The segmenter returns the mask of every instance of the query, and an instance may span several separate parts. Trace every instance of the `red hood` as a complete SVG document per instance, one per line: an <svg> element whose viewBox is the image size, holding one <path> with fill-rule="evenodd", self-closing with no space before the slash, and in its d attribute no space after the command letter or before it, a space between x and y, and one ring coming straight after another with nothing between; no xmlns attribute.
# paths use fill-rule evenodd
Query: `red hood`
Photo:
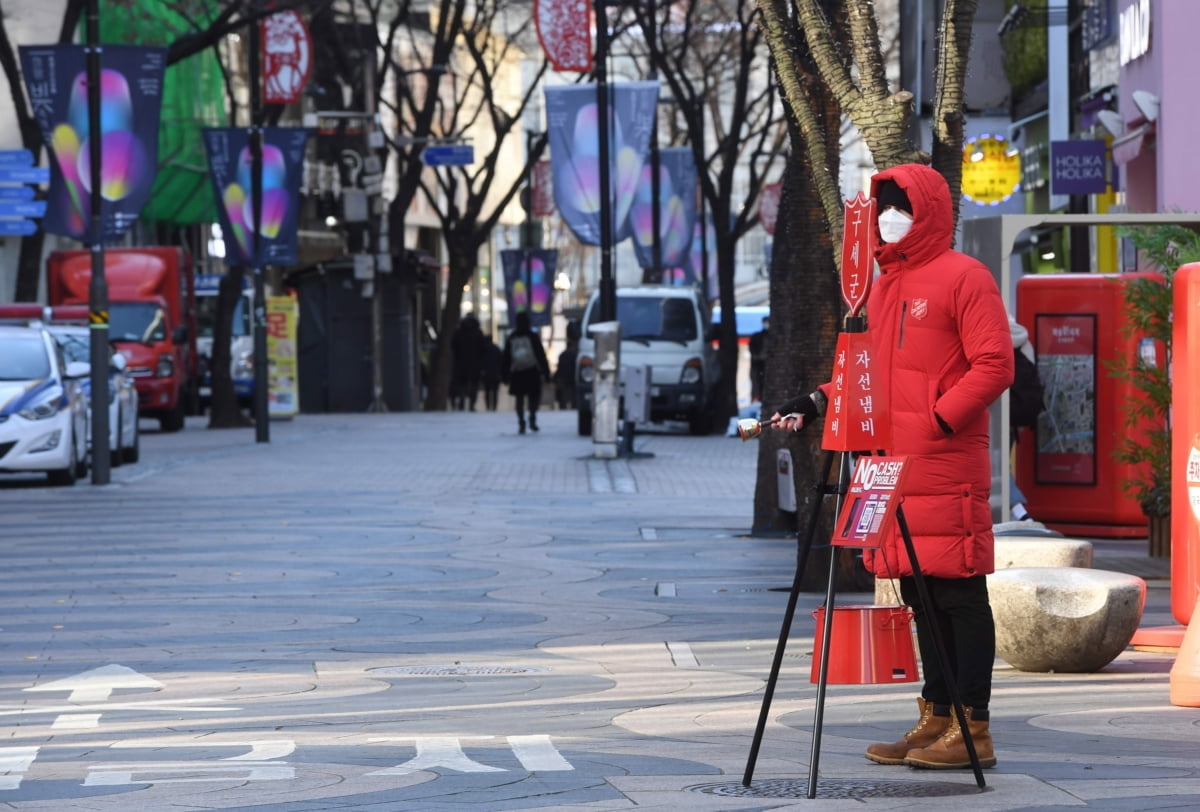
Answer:
<svg viewBox="0 0 1200 812"><path fill-rule="evenodd" d="M902 260L909 264L923 265L952 247L954 227L953 213L948 184L942 175L930 167L918 164L901 164L872 176L871 187L872 198L877 196L879 185L886 180L892 180L906 193L912 206L913 224L907 235L897 243L877 243L876 257L885 272Z"/></svg>

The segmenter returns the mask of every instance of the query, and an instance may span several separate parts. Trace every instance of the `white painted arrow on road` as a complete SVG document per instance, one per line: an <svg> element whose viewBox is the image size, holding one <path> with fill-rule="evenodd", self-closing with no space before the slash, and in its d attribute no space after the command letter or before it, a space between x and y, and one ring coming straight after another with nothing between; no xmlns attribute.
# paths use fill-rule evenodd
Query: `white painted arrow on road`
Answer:
<svg viewBox="0 0 1200 812"><path fill-rule="evenodd" d="M161 683L122 665L108 665L83 672L74 676L23 689L30 692L52 692L71 691L67 701L84 703L105 701L116 689L156 689L164 687Z"/></svg>

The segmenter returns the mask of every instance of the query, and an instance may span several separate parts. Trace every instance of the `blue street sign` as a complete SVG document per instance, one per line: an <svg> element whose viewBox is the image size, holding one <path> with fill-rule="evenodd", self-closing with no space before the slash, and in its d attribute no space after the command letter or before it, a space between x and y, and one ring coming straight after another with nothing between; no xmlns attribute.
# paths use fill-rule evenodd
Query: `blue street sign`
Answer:
<svg viewBox="0 0 1200 812"><path fill-rule="evenodd" d="M35 195L35 190L29 186L0 186L0 201L30 201L34 199Z"/></svg>
<svg viewBox="0 0 1200 812"><path fill-rule="evenodd" d="M30 220L0 220L0 236L28 236L37 232L37 224Z"/></svg>
<svg viewBox="0 0 1200 812"><path fill-rule="evenodd" d="M11 166L0 165L0 183L34 183L41 184L50 182L50 167L15 168Z"/></svg>
<svg viewBox="0 0 1200 812"><path fill-rule="evenodd" d="M39 218L45 215L47 202L43 200L26 202L16 201L0 201L0 217L30 217Z"/></svg>
<svg viewBox="0 0 1200 812"><path fill-rule="evenodd" d="M450 166L462 166L474 164L473 146L465 144L437 144L428 146L422 151L422 159L424 164L431 167Z"/></svg>
<svg viewBox="0 0 1200 812"><path fill-rule="evenodd" d="M25 168L33 166L33 155L31 151L24 149L16 150L4 150L0 151L0 166L8 167Z"/></svg>

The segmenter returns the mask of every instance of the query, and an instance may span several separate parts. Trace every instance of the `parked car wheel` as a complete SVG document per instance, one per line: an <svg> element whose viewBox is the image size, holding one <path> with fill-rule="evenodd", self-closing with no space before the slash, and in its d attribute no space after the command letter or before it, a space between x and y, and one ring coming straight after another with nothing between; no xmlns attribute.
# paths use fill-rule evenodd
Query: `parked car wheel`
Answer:
<svg viewBox="0 0 1200 812"><path fill-rule="evenodd" d="M134 463L138 462L140 455L140 430L135 426L133 445L122 449L123 462Z"/></svg>
<svg viewBox="0 0 1200 812"><path fill-rule="evenodd" d="M49 484L55 486L69 486L74 485L78 477L78 462L76 449L74 438L70 437L70 458L66 467L62 469L54 470L47 472Z"/></svg>
<svg viewBox="0 0 1200 812"><path fill-rule="evenodd" d="M590 410L580 407L577 414L578 422L578 436L590 436L592 432L592 414Z"/></svg>
<svg viewBox="0 0 1200 812"><path fill-rule="evenodd" d="M177 407L159 418L160 426L163 432L176 432L182 430L185 424L185 410L182 401Z"/></svg>
<svg viewBox="0 0 1200 812"><path fill-rule="evenodd" d="M690 434L697 436L707 435L711 433L713 422L711 407L707 407L689 413L689 430Z"/></svg>

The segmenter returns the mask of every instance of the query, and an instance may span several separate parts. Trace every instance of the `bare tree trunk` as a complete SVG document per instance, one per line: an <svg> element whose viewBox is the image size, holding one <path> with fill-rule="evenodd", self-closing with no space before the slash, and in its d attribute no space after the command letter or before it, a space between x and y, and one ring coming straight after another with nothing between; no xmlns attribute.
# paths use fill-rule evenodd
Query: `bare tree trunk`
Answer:
<svg viewBox="0 0 1200 812"><path fill-rule="evenodd" d="M433 353L431 364L429 388L425 406L425 411L437 411L448 409L450 383L453 367L452 338L459 325L464 287L471 279L475 271L477 250L451 250L449 257L449 269L444 303L441 314L439 338ZM449 242L453 242L453 237L448 234Z"/></svg>
<svg viewBox="0 0 1200 812"><path fill-rule="evenodd" d="M243 427L251 425L251 421L244 415L238 404L232 378L231 367L232 320L242 289L245 270L242 266L234 266L220 279L210 358L210 378L211 384L210 409L208 429Z"/></svg>

